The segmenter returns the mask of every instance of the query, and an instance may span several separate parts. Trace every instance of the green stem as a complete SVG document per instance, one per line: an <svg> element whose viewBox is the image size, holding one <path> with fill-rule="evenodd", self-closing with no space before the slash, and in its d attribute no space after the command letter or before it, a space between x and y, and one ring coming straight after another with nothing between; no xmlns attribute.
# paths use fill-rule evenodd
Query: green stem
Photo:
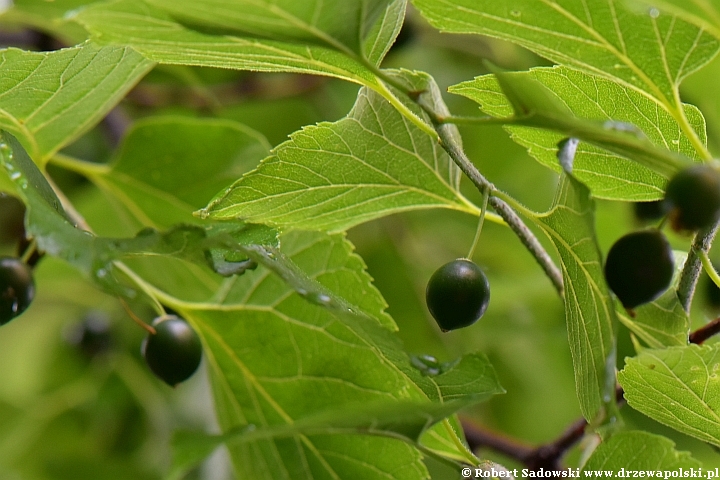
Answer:
<svg viewBox="0 0 720 480"><path fill-rule="evenodd" d="M377 86L376 91L386 99L398 111L422 131L432 137L439 142L439 138L437 133L434 128L423 120L413 112L395 96L393 92L389 89L383 81L379 81Z"/></svg>
<svg viewBox="0 0 720 480"><path fill-rule="evenodd" d="M701 251L698 255L699 258L705 271L714 283L720 288L720 277L711 262L707 253L708 252Z"/></svg>
<svg viewBox="0 0 720 480"><path fill-rule="evenodd" d="M153 308L157 314L161 316L167 314L162 304L158 299L161 295L165 296L164 292L161 291L145 281L126 265L120 261L116 261L112 263L127 276L150 300Z"/></svg>
<svg viewBox="0 0 720 480"><path fill-rule="evenodd" d="M483 193L483 202L477 228L473 242L471 248L467 257L470 260L472 260L479 241L487 209L489 197L490 188L486 188Z"/></svg>
<svg viewBox="0 0 720 480"><path fill-rule="evenodd" d="M682 102L680 98L678 89L676 88L674 93L675 97L675 106L673 115L678 123L681 129L689 139L691 144L704 161L708 161L712 159L712 156L695 131L690 124L685 113Z"/></svg>
<svg viewBox="0 0 720 480"><path fill-rule="evenodd" d="M22 254L21 261L27 265L30 259L36 251L37 245L36 240L33 238L30 242L30 243Z"/></svg>
<svg viewBox="0 0 720 480"><path fill-rule="evenodd" d="M372 70L378 79L378 92L384 97L402 114L424 132L436 139L460 169L483 194L487 189L490 195L489 203L500 216L506 222L543 269L562 298L564 294L562 274L549 255L532 232L506 202L493 196L496 189L479 171L466 155L459 141L459 134L455 125L446 122L453 117L448 114L438 114L437 110L424 104L421 96L414 96L403 86L394 81L378 68L366 61L366 67ZM401 102L385 84L390 84L416 103L429 115L434 127L427 124ZM525 120L525 117L517 117L515 121ZM442 102L441 107L447 113L447 108Z"/></svg>
<svg viewBox="0 0 720 480"><path fill-rule="evenodd" d="M450 129L455 127L449 124L436 126L443 147L457 165L482 193L488 188L490 193L489 203L497 213L501 216L527 249L533 256L546 274L561 297L565 296L564 291L562 273L534 234L511 207L498 196L504 195L496 189L494 185L487 180L467 157L459 144L454 140L455 136ZM533 214L524 208L532 219Z"/></svg>
<svg viewBox="0 0 720 480"><path fill-rule="evenodd" d="M530 116L497 117L487 116L480 117L478 116L438 116L437 120L439 124L443 124L447 123L459 125L511 125L525 122Z"/></svg>
<svg viewBox="0 0 720 480"><path fill-rule="evenodd" d="M91 177L108 174L112 168L105 164L100 164L84 161L65 154L57 153L50 158L49 162L54 165L87 177Z"/></svg>
<svg viewBox="0 0 720 480"><path fill-rule="evenodd" d="M461 452L465 459L469 464L474 466L478 465L480 461L460 440L457 433L452 427L448 419L443 420L443 422L445 429L451 437L454 444L457 448L459 452Z"/></svg>

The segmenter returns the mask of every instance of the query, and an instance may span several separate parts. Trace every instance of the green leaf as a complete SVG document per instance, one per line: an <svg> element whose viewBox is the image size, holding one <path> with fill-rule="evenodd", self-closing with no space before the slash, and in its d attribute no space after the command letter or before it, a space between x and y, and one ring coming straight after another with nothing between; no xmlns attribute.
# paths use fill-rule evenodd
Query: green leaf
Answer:
<svg viewBox="0 0 720 480"><path fill-rule="evenodd" d="M583 471L611 471L616 473L620 471L679 471L679 469L699 469L703 464L691 457L690 453L676 451L674 442L667 438L642 431L629 431L615 434L598 446L583 468Z"/></svg>
<svg viewBox="0 0 720 480"><path fill-rule="evenodd" d="M353 305L339 293L351 292L355 302L375 292L367 280L366 294L353 293L358 281L344 270L357 271L362 267L341 234L331 236L317 232L291 232L281 238L282 253L269 251L252 257L263 266L236 279L218 304L178 302L169 304L195 325L205 342L206 357L210 365L219 421L225 434L251 425L261 438L228 443L239 477L274 478L262 464L270 461L300 477L330 478L333 471L341 478L367 478L369 465L386 472L389 478L421 478L418 452L406 443L411 436L415 441L432 422L451 413L460 403L481 401L502 390L486 357L472 354L435 372L418 369L404 353L397 339L370 316L370 309ZM405 435L406 441L365 435L368 424ZM304 421L315 429L320 419L325 419L320 431L303 432ZM404 415L397 414L398 404L409 406ZM285 431L291 438L274 438L277 431ZM401 464L415 473L401 473ZM451 443L447 431L437 431ZM436 416L427 416L427 412L438 408ZM356 459L349 463L340 459L352 457Z"/></svg>
<svg viewBox="0 0 720 480"><path fill-rule="evenodd" d="M551 68L535 68L528 72L485 76L451 87L449 91L467 97L480 104L483 111L493 117L508 118L515 113L532 115L524 121L514 122L523 126L506 126L514 141L527 148L530 154L542 164L556 171L561 171L555 155L555 145L565 135L577 136L585 141L579 147L575 157L573 173L590 188L596 197L620 200L651 200L661 198L667 182L687 157L697 159L698 155L691 141L671 114L660 105L645 95L615 82L560 66ZM694 130L699 133L702 144L706 144L705 123L700 112L694 106L684 105L685 114ZM528 126L556 130L551 132ZM530 111L518 111L521 106ZM526 96L521 100L516 98L521 95Z"/></svg>
<svg viewBox="0 0 720 480"><path fill-rule="evenodd" d="M75 19L91 32L97 41L132 47L148 58L160 63L205 66L257 71L307 73L337 77L365 85L378 84L375 75L365 62L377 66L400 30L406 0L357 0L324 3L247 1L229 2L214 1L199 3L186 0L175 1L155 0L148 2L137 0L123 0L93 6L82 11Z"/></svg>
<svg viewBox="0 0 720 480"><path fill-rule="evenodd" d="M474 33L492 36L516 43L553 61L591 74L604 77L657 102L674 118L702 156L709 156L696 133L687 120L684 107L680 100L678 87L682 79L708 62L718 51L720 43L707 32L678 18L667 15L650 15L647 11L639 13L618 0L588 0L581 2L570 0L543 2L535 0L520 0L510 3L491 0L461 0L452 2L433 0L414 0L414 3L432 24L443 31L458 33Z"/></svg>
<svg viewBox="0 0 720 480"><path fill-rule="evenodd" d="M597 243L594 213L595 205L588 189L571 175L565 174L558 189L553 208L547 213L535 219L547 234L559 252L563 274L565 315L575 375L576 390L583 416L592 423L602 411L603 406L611 402L614 397L615 371L615 310L605 282L602 267L602 257Z"/></svg>
<svg viewBox="0 0 720 480"><path fill-rule="evenodd" d="M681 347L672 347L660 350L644 350L636 357L627 359L625 368L619 373L618 379L625 392L625 398L630 406L653 419L686 434L715 445L720 445L720 379L717 372L720 368L720 345L700 346L694 344Z"/></svg>
<svg viewBox="0 0 720 480"><path fill-rule="evenodd" d="M124 207L141 227L167 228L176 223L196 223L200 221L191 214L206 204L218 191L227 187L269 154L270 146L261 134L233 121L182 117L153 117L135 122L124 138L117 155L108 168L61 158L57 159L58 164L86 175Z"/></svg>
<svg viewBox="0 0 720 480"><path fill-rule="evenodd" d="M115 106L153 65L128 47L108 47L100 48L90 43L83 46L42 53L26 52L15 49L0 50L0 127L7 130L20 139L32 158L42 165L57 151L77 138L96 124Z"/></svg>
<svg viewBox="0 0 720 480"><path fill-rule="evenodd" d="M206 267L213 267L212 257L208 258L210 250L220 251L222 259L230 252L243 252L242 248L256 242L272 246L277 244L277 232L266 226L237 224L222 228L211 226L205 228L187 225L178 225L164 232L147 229L140 232L136 237L115 239L94 236L89 232L79 229L63 208L53 189L16 139L7 133L0 132L0 162L15 185L15 189L27 206L26 229L36 242L39 249L53 256L64 259L111 293L133 296L136 292L122 285L114 273L118 266L114 261L131 256L164 256L178 258ZM249 259L245 258L232 258L236 262Z"/></svg>
<svg viewBox="0 0 720 480"><path fill-rule="evenodd" d="M248 426L220 435L209 435L198 432L180 432L174 436L173 441L175 478L181 478L180 474L201 461L222 443L238 444L258 442L268 440L279 441L295 437L320 436L345 436L368 435L392 438L412 445L418 443L422 434L435 424L459 409L475 403L475 399L471 395L460 401L454 400L442 403L422 403L402 401L384 401L374 404L345 405L342 409L308 417L291 423L265 427ZM349 471L337 472L348 476ZM393 476L392 478L407 478L403 476Z"/></svg>
<svg viewBox="0 0 720 480"><path fill-rule="evenodd" d="M370 32L375 33L368 38L372 47L382 29L376 30L376 26L388 21L388 8L392 6L394 17L390 31L395 35L385 43L384 48L391 44L403 19L405 2L390 2L386 0L352 0L341 2L297 2L293 0L268 1L244 0L229 2L218 0L209 0L199 4L190 0L146 0L150 4L163 10L180 23L231 33L241 36L261 37L305 44L317 44L343 51L350 51L363 55L367 37ZM382 55L373 60L378 63Z"/></svg>
<svg viewBox="0 0 720 480"><path fill-rule="evenodd" d="M705 30L716 38L720 38L720 6L711 1L695 0L654 0L650 1L642 0L625 0L630 6L641 6L645 7L645 11L652 16L659 16L662 14L668 14L677 16Z"/></svg>
<svg viewBox="0 0 720 480"><path fill-rule="evenodd" d="M275 149L272 156L264 160L258 169L249 173L210 203L201 215L215 219L241 218L253 222L307 229L341 231L363 222L402 211L433 208L449 208L478 215L479 210L460 194L458 184L458 169L438 143L408 120L378 94L366 87L359 92L357 102L347 117L337 122L308 127L291 135L291 139ZM429 76L404 73L409 82L418 82L417 76L423 77L430 91L439 92Z"/></svg>
<svg viewBox="0 0 720 480"><path fill-rule="evenodd" d="M5 24L27 26L40 30L62 40L65 44L74 45L84 41L87 37L87 32L79 25L64 20L65 13L89 3L93 0L59 0L49 1L23 0L13 0L11 8L0 15L0 24Z"/></svg>

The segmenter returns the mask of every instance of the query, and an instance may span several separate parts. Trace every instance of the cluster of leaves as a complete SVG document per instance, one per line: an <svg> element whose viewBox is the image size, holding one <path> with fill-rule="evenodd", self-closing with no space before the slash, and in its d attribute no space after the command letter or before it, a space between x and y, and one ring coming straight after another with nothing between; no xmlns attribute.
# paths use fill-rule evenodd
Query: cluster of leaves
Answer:
<svg viewBox="0 0 720 480"><path fill-rule="evenodd" d="M0 189L20 198L27 208L26 229L40 250L69 263L108 293L174 311L190 322L202 338L221 435L184 434L177 437L174 475L181 476L220 444L226 444L238 478L429 478L428 457L453 465L479 462L465 446L455 411L504 392L489 359L478 352L445 364L408 355L393 333L398 328L344 232L361 223L409 210L447 209L478 216L483 210L461 192L461 173L548 235L561 265L564 308L580 412L593 427L616 421L615 388L618 380L631 407L677 431L720 446L720 406L716 398L719 347L688 345L689 315L675 292L682 276L666 294L628 316L609 293L602 274L602 256L595 229L595 199L646 201L661 199L668 179L684 165L709 159L704 118L698 108L680 101L680 82L712 59L720 48L720 12L668 1L652 8L640 1L414 0L415 7L434 27L445 32L483 35L513 42L557 64L514 73L495 72L450 87L449 92L475 101L485 116L454 118L428 73L379 67L403 26L406 0L262 1L118 0L99 2L59 1L46 4L20 1L4 15L7 21L40 29L75 46L46 53L6 48L0 55ZM361 85L354 105L343 119L305 127L274 148L256 131L230 120L154 117L134 122L110 163L100 164L79 160L61 152L102 120L157 64L320 75ZM556 196L549 211L537 214L488 183L465 159L456 123L503 123L512 139L543 165L561 174ZM697 466L696 460L674 451L670 440L643 432L622 432L613 434L588 461L588 467L604 469ZM93 232L47 175L49 166L82 174L102 192L119 225L113 232ZM632 332L638 352L616 376L617 334L622 327ZM581 140L572 154L558 162L557 143L568 136ZM635 451L642 444L648 455L630 458L613 452ZM496 209L521 234L525 225ZM171 139L160 146L149 138Z"/></svg>

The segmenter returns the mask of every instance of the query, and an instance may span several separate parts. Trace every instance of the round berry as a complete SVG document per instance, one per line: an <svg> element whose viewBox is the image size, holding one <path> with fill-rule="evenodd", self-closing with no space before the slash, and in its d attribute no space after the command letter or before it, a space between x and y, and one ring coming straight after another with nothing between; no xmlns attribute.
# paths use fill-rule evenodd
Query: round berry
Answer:
<svg viewBox="0 0 720 480"><path fill-rule="evenodd" d="M449 331L468 326L476 322L484 313L488 307L490 296L490 288L487 278L479 266L467 259L458 259L441 266L431 277L426 288L426 300L429 311L435 319L442 331Z"/></svg>
<svg viewBox="0 0 720 480"><path fill-rule="evenodd" d="M66 337L67 341L78 349L79 352L89 359L97 357L107 353L113 345L113 338L110 320L104 312L96 311L91 311L86 314L80 323L76 324L67 332Z"/></svg>
<svg viewBox="0 0 720 480"><path fill-rule="evenodd" d="M665 198L673 229L677 231L697 230L709 227L715 223L720 217L720 173L714 168L705 164L689 167L676 174L669 182L666 189Z"/></svg>
<svg viewBox="0 0 720 480"><path fill-rule="evenodd" d="M32 301L35 294L35 287L31 268L19 259L12 257L0 257L0 325L5 324L25 311Z"/></svg>
<svg viewBox="0 0 720 480"><path fill-rule="evenodd" d="M638 222L643 223L658 220L667 214L667 208L668 204L663 200L655 200L657 201L639 202L633 203L633 212L635 217Z"/></svg>
<svg viewBox="0 0 720 480"><path fill-rule="evenodd" d="M198 335L186 321L174 315L168 315L154 319L153 323L156 333L148 335L143 343L142 353L149 367L154 374L172 387L187 379L197 370L202 358L202 347Z"/></svg>
<svg viewBox="0 0 720 480"><path fill-rule="evenodd" d="M608 286L615 294L626 309L632 309L642 304L650 302L660 296L670 285L674 271L674 258L671 246L663 234L658 230L653 229L640 231L628 234L620 238L611 248L607 256L604 273Z"/></svg>

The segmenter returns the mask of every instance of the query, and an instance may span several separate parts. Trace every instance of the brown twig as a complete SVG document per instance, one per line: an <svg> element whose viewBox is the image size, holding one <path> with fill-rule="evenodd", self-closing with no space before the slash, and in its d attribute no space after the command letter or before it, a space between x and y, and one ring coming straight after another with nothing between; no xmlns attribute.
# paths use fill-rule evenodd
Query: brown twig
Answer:
<svg viewBox="0 0 720 480"><path fill-rule="evenodd" d="M702 344L704 341L717 334L720 333L720 317L719 317L694 331L689 335L689 342L693 344Z"/></svg>
<svg viewBox="0 0 720 480"><path fill-rule="evenodd" d="M537 471L541 469L550 470L558 470L562 469L561 461L566 452L583 437L588 423L584 418L580 418L571 424L558 438L551 442L534 448L517 440L483 428L476 424L467 420L462 421L467 442L473 452L478 448L485 447L519 461L530 470ZM720 332L720 317L690 333L689 338L689 344L700 344ZM621 386L616 387L616 397L620 407L624 402L624 392Z"/></svg>
<svg viewBox="0 0 720 480"><path fill-rule="evenodd" d="M123 298L118 298L121 304L127 313L131 318L131 319L145 330L152 335L156 334L155 328L147 324L134 314Z"/></svg>

